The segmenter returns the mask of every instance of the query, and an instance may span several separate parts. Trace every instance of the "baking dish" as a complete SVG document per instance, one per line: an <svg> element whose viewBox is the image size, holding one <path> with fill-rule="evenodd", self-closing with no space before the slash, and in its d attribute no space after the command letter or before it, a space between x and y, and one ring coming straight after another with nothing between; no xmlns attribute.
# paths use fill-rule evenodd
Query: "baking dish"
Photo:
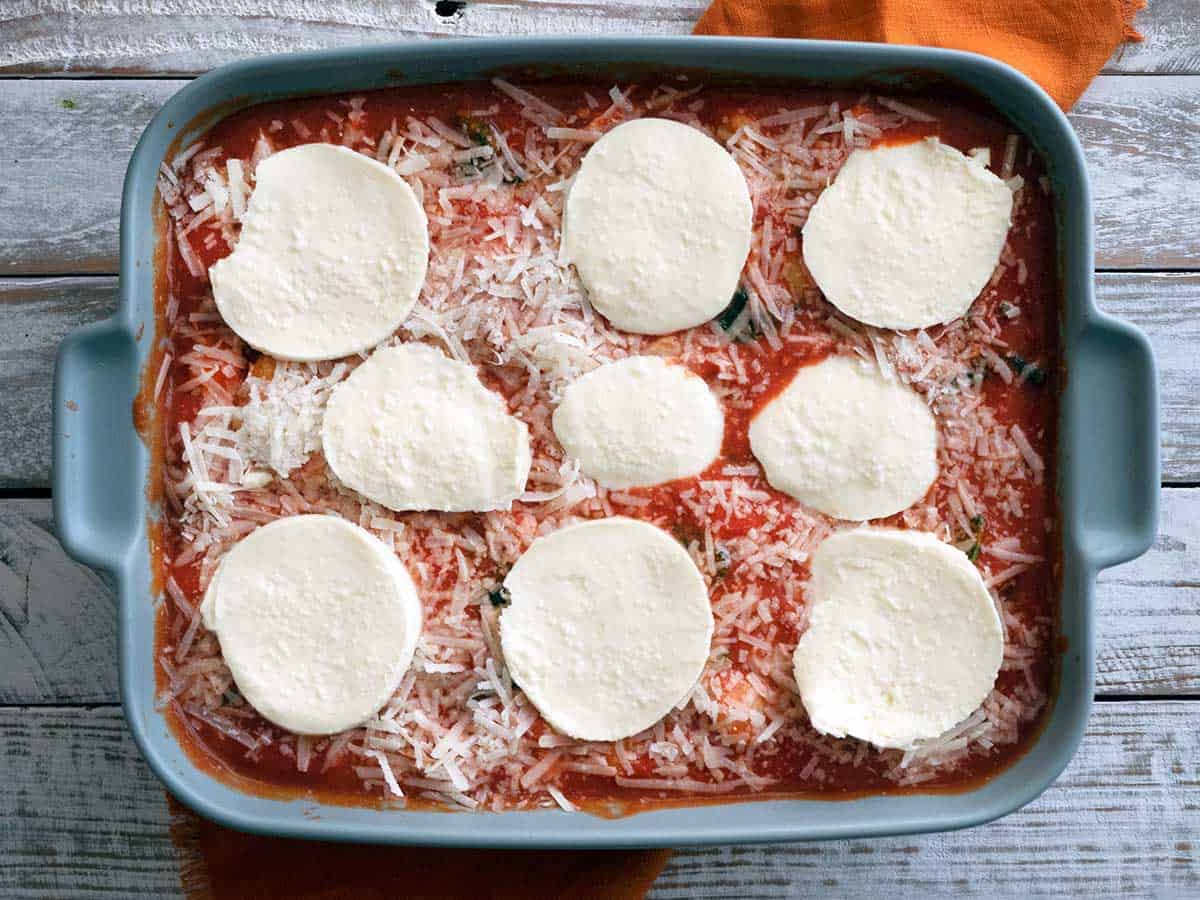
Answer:
<svg viewBox="0 0 1200 900"><path fill-rule="evenodd" d="M1092 587L1098 570L1144 553L1155 532L1159 475L1156 376L1148 342L1137 330L1097 311L1093 301L1091 198L1083 157L1067 120L1048 97L1024 76L993 60L953 51L869 44L691 37L453 41L300 54L233 64L194 81L169 100L143 134L130 162L121 209L121 305L115 317L71 334L59 350L54 403L54 503L60 538L73 557L113 574L119 593L121 693L131 732L151 767L172 793L202 814L230 826L261 833L349 841L503 847L621 847L862 837L964 828L1007 814L1037 796L1069 762L1083 734L1094 686ZM911 793L843 800L786 799L661 809L618 819L551 811L474 814L343 807L306 800L282 800L242 793L193 765L154 706L154 613L146 519L155 513L146 493L151 456L137 435L131 411L153 343L157 224L154 216L157 170L171 148L238 107L289 96L484 78L496 72L603 75L610 78L682 69L707 76L886 85L948 79L981 95L1025 133L1045 158L1055 190L1062 303L1062 345L1067 375L1060 411L1058 487L1062 526L1061 630L1066 644L1055 703L1033 748L1010 768L982 786L956 793Z"/></svg>

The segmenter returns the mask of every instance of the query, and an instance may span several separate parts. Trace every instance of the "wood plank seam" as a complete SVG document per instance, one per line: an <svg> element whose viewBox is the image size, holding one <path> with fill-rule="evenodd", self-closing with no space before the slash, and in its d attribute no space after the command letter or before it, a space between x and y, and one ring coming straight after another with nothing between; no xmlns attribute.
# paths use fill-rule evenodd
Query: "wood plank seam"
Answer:
<svg viewBox="0 0 1200 900"><path fill-rule="evenodd" d="M0 703L19 706L29 704L112 704L117 700L116 643L116 602L110 584L85 567L68 559L55 538L49 500L0 500L0 649ZM1200 589L1193 574L1200 569L1200 489L1164 492L1162 529L1153 549L1143 558L1102 574L1096 593L1097 627L1097 699L1103 704L1147 697L1164 701L1177 697L1200 700Z"/></svg>
<svg viewBox="0 0 1200 900"><path fill-rule="evenodd" d="M128 155L147 120L186 79L125 79L11 80L0 83L0 113L10 125L0 135L0 159L15 162L12 187L0 195L0 275L107 274L115 272L120 185ZM1200 110L1200 75L1101 75L1070 115L1087 153L1096 196L1097 264L1103 271L1188 272L1200 267L1200 232L1191 226L1200 215L1200 197L1194 189L1194 173L1200 165L1200 142L1191 138ZM71 163L79 147L105 147L105 153L94 157L84 172Z"/></svg>
<svg viewBox="0 0 1200 900"><path fill-rule="evenodd" d="M233 0L212 11L178 0L130 0L115 7L110 4L70 5L54 0L8 0L5 35L0 40L0 70L13 75L50 77L73 73L143 76L155 73L194 74L231 59L270 52L361 44L416 37L501 36L515 34L683 34L689 32L708 0L506 0L440 4L425 0L329 4L314 0ZM1155 0L1135 20L1146 42L1121 46L1103 70L1108 74L1182 74L1200 71L1200 27L1193 0Z"/></svg>
<svg viewBox="0 0 1200 900"><path fill-rule="evenodd" d="M1080 752L1057 783L1026 808L995 823L957 833L808 844L685 848L676 852L650 897L654 900L730 897L878 896L905 900L950 895L968 900L1014 896L1157 898L1195 897L1200 888L1195 842L1200 825L1200 735L1194 727L1200 703L1117 703L1096 709ZM0 756L5 766L6 790L0 792L0 813L7 826L0 835L0 896L30 898L122 896L179 896L177 857L167 835L168 816L161 787L139 756L117 710L0 710Z"/></svg>

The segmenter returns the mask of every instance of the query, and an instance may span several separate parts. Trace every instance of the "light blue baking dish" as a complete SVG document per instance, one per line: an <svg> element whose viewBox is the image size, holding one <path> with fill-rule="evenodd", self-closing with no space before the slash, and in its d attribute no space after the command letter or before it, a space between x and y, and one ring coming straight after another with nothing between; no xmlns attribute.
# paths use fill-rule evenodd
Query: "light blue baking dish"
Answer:
<svg viewBox="0 0 1200 900"><path fill-rule="evenodd" d="M1093 587L1097 571L1145 552L1155 533L1159 476L1156 372L1148 341L1135 329L1096 310L1093 299L1091 195L1080 146L1064 115L1028 78L995 61L962 52L871 44L681 37L445 41L318 52L256 60L226 66L192 82L167 102L145 131L129 164L122 205L120 307L114 318L72 333L59 349L54 398L54 510L61 542L75 558L112 574L119 590L121 693L131 732L154 772L175 796L202 814L234 828L260 833L359 842L508 847L638 847L865 837L963 828L1001 817L1037 797L1068 764L1083 734L1094 688ZM477 79L514 67L536 72L596 74L611 77L672 69L809 82L897 84L931 74L964 84L986 98L1030 138L1046 159L1056 192L1063 302L1062 331L1067 379L1062 401L1058 474L1062 522L1061 626L1067 643L1054 710L1035 746L1012 767L979 788L960 793L905 794L840 801L791 799L665 809L614 820L555 811L490 814L415 812L345 807L256 797L231 788L192 765L154 707L154 615L146 528L149 455L132 426L131 407L154 340L155 175L172 142L211 122L211 112L302 93L335 93L394 85Z"/></svg>

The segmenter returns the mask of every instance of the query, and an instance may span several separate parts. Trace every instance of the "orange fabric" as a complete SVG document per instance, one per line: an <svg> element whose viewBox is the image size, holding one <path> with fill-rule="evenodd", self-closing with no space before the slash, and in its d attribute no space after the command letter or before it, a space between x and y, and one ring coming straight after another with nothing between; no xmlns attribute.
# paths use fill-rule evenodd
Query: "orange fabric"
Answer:
<svg viewBox="0 0 1200 900"><path fill-rule="evenodd" d="M641 900L665 865L671 851L561 851L557 852L407 848L319 843L241 834L200 818L168 796L172 818L171 835L182 856L181 882L187 900L438 900L555 900L566 897L582 900Z"/></svg>
<svg viewBox="0 0 1200 900"><path fill-rule="evenodd" d="M922 45L971 51L997 58L1017 68L1039 83L1065 110L1070 108L1120 44L1143 39L1131 22L1146 0L714 0L695 28L696 34L810 38Z"/></svg>

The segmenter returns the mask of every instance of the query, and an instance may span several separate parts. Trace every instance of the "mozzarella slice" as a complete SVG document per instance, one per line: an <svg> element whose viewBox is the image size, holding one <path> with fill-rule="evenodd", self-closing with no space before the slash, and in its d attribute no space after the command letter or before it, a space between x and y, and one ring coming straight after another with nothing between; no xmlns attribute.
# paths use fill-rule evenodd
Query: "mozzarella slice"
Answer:
<svg viewBox="0 0 1200 900"><path fill-rule="evenodd" d="M970 715L989 696L1003 658L1003 631L999 616L979 573L963 553L928 533L865 528L835 535L825 540L813 555L808 594L811 607L809 625L794 653L795 678L810 720L817 730L836 737L853 736L882 748L911 749L918 741L937 737Z"/></svg>
<svg viewBox="0 0 1200 900"><path fill-rule="evenodd" d="M986 168L986 159L967 156L933 138L898 146L885 146L853 152L829 187L819 196L804 226L802 247L805 263L826 298L848 316L878 327L898 329L922 328L960 318L989 281L997 265L1010 226L1013 196L1006 183Z"/></svg>
<svg viewBox="0 0 1200 900"><path fill-rule="evenodd" d="M725 420L719 403L703 380L684 367L651 355L626 358L594 369L568 386L553 416L553 430L569 456L579 459L581 470L607 488L619 488L653 485L697 474L705 469L720 453Z"/></svg>
<svg viewBox="0 0 1200 900"><path fill-rule="evenodd" d="M513 678L551 726L577 739L602 741L619 739L649 728L680 702L694 686L707 660L714 621L703 578L684 548L666 533L649 524L620 516L570 526L537 539L515 564L503 583L512 600L499 619L502 649Z"/></svg>
<svg viewBox="0 0 1200 900"><path fill-rule="evenodd" d="M310 143L282 151L263 160L256 169L256 181L233 253L211 266L209 273L215 301L223 318L236 333L254 348L281 359L305 361L337 358L369 349L390 335L411 311L425 278L429 246L426 216L411 187L388 167L345 147Z"/></svg>
<svg viewBox="0 0 1200 900"><path fill-rule="evenodd" d="M421 627L421 610L417 592L405 567L385 545L360 527L333 516L306 515L281 519L260 528L241 540L222 558L207 591L201 608L204 624L219 636L222 654L242 695L262 716L285 729L300 734L330 734L357 726L377 712L389 699L412 660Z"/></svg>
<svg viewBox="0 0 1200 900"><path fill-rule="evenodd" d="M901 511L921 499L937 477L937 429L934 417L918 394L902 384L884 379L878 370L849 357L834 356L800 369L786 388L753 418L748 432L752 451L763 467L771 485L819 511L840 519L861 520L883 517Z"/></svg>
<svg viewBox="0 0 1200 900"><path fill-rule="evenodd" d="M327 462L339 479L349 487L392 510L484 511L505 508L523 492L532 461L527 425L509 414L504 399L480 383L475 367L450 359L432 347L421 344L406 344L380 349L334 389L327 404L322 427L322 443Z"/></svg>
<svg viewBox="0 0 1200 900"><path fill-rule="evenodd" d="M589 149L572 183L566 201L563 235L564 256L576 266L593 305L618 328L644 334L662 334L698 325L714 317L729 304L748 253L751 239L752 207L744 176L728 152L701 131L675 121L647 118L629 121L609 131Z"/></svg>

